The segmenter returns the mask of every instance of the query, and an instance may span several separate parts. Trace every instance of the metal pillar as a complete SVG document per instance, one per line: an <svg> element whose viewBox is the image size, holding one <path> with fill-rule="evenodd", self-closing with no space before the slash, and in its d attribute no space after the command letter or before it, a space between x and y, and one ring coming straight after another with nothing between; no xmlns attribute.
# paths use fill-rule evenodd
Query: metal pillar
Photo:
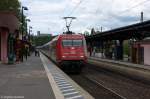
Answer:
<svg viewBox="0 0 150 99"><path fill-rule="evenodd" d="M115 51L114 49L115 59L118 60L123 60L123 40L119 40L115 41Z"/></svg>
<svg viewBox="0 0 150 99"><path fill-rule="evenodd" d="M122 60L123 60L123 40L119 40L120 44L120 52L119 55L120 53L119 57L120 55L119 59Z"/></svg>
<svg viewBox="0 0 150 99"><path fill-rule="evenodd" d="M101 45L102 54L102 58L104 58L104 41L102 41L102 47Z"/></svg>

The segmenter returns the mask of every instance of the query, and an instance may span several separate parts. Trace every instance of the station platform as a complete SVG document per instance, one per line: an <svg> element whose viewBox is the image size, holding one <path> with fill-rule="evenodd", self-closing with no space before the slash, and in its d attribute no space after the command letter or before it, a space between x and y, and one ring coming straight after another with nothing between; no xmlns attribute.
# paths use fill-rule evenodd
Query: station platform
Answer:
<svg viewBox="0 0 150 99"><path fill-rule="evenodd" d="M40 52L40 57L32 55L25 61L21 63L12 65L0 64L0 99L92 99L94 98L90 95L79 86L65 74L50 61L42 54Z"/></svg>
<svg viewBox="0 0 150 99"><path fill-rule="evenodd" d="M97 60L110 63L122 65L129 66L134 68L145 69L150 70L150 65L149 65L135 64L130 62L122 61L114 60L101 58L99 57L89 57L89 59Z"/></svg>
<svg viewBox="0 0 150 99"><path fill-rule="evenodd" d="M89 57L88 59L88 63L96 65L102 68L107 69L111 71L113 71L117 73L119 73L126 76L139 80L146 82L150 82L150 66L148 65L135 64L127 62L113 60L100 58L101 57Z"/></svg>
<svg viewBox="0 0 150 99"><path fill-rule="evenodd" d="M26 62L24 59L24 62L17 64L12 65L0 64L0 99L55 99L55 97L52 89L46 74L45 70L41 61L40 57L36 57L33 55L29 57L28 58Z"/></svg>

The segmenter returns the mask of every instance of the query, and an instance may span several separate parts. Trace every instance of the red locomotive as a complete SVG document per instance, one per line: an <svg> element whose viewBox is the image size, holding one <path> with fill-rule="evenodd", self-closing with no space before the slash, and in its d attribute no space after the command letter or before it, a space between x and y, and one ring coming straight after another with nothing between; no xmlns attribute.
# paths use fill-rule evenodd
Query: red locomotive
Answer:
<svg viewBox="0 0 150 99"><path fill-rule="evenodd" d="M73 19L75 19L75 17L64 17L64 18L66 21L66 28L69 30L64 34L60 35L54 38L54 39L43 46L42 45L43 52L47 55L54 61L59 64L59 67L64 70L68 72L79 72L81 71L84 64L87 60L87 53L86 42L84 36L85 35L79 34L73 34L69 29L70 26ZM67 23L67 19L70 19L70 23L68 25Z"/></svg>
<svg viewBox="0 0 150 99"><path fill-rule="evenodd" d="M59 67L64 70L68 72L80 72L84 63L87 61L87 53L86 42L84 36L80 34L64 34L60 35L54 38L54 39L43 46L42 47L43 52L47 55L54 61L59 64Z"/></svg>

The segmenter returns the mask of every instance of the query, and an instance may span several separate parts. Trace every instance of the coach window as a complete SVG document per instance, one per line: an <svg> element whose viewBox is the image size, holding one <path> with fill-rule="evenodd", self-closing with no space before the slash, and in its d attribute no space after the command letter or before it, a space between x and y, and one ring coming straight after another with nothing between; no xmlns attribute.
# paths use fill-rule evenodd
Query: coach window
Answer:
<svg viewBox="0 0 150 99"><path fill-rule="evenodd" d="M72 40L64 40L62 41L63 45L64 46L72 46Z"/></svg>
<svg viewBox="0 0 150 99"><path fill-rule="evenodd" d="M82 46L83 45L83 41L81 40L73 40L73 46Z"/></svg>

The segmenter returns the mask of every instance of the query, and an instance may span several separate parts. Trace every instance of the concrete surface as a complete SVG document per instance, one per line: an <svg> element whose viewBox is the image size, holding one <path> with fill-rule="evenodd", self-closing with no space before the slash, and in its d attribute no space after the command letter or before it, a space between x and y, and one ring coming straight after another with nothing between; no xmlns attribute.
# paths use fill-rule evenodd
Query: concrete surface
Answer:
<svg viewBox="0 0 150 99"><path fill-rule="evenodd" d="M32 55L32 56L29 57L27 61L25 61L22 63L11 65L0 64L0 99L55 99L54 94L49 83L48 77L46 75L46 71L45 73L44 67L41 62L40 57L36 57Z"/></svg>

